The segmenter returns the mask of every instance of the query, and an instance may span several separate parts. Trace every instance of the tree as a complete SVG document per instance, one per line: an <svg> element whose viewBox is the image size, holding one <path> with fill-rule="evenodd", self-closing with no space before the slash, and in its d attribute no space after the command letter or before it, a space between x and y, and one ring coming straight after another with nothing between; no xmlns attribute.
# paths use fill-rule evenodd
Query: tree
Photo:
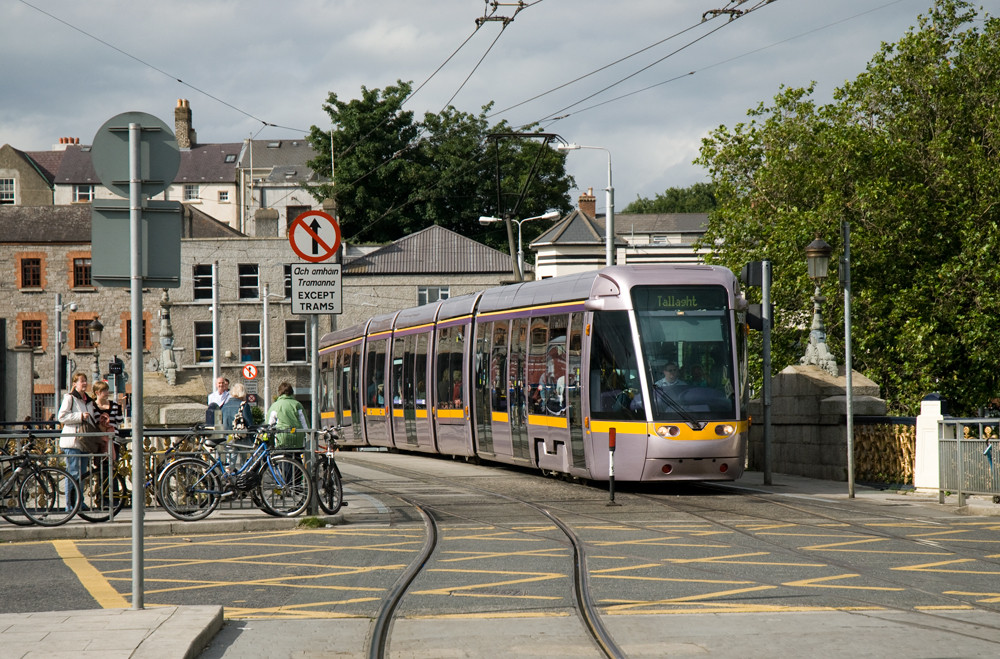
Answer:
<svg viewBox="0 0 1000 659"><path fill-rule="evenodd" d="M710 183L697 183L687 188L668 188L664 193L656 195L654 199L643 198L639 197L624 208L623 213L655 214L660 213L703 213L713 211L717 205L715 197L714 185Z"/></svg>
<svg viewBox="0 0 1000 659"><path fill-rule="evenodd" d="M698 161L709 168L719 201L701 245L718 247L711 259L736 269L749 260L770 259L774 270L772 297L776 308L773 359L777 371L804 353L812 287L806 276L804 247L819 234L839 252L842 220L851 225L852 329L855 368L879 383L892 411L913 414L923 396L936 390L949 399L952 412L971 412L998 392L996 330L1000 309L1000 232L1000 20L979 16L965 0L938 0L897 43L884 45L860 76L836 91L833 102L819 107L810 99L813 89L782 89L769 108L762 104L748 113L750 121L731 128L721 127L704 140ZM834 265L823 289L827 299L824 311L832 353L843 355L843 302Z"/></svg>
<svg viewBox="0 0 1000 659"><path fill-rule="evenodd" d="M575 183L565 172L565 155L544 146L537 140L522 138L495 143L487 138L488 134L511 132L504 122L491 127L485 116L491 106L486 106L478 116L449 107L437 114L427 113L421 123L414 122L413 114L402 109L412 85L401 81L382 90L362 88L362 98L344 102L331 92L324 107L334 127L332 131L312 127L309 139L318 156L309 164L320 176L331 176L331 141L334 146L335 183L318 186L317 197L336 199L343 237L356 241L388 242L435 223L507 251L506 230L500 227L486 231L476 222L481 215L500 215L512 205L511 196L516 196L527 181L527 195L521 207L536 215L550 209L569 210L568 192ZM496 185L498 148L499 156L503 210L499 208ZM531 163L541 154L537 169L531 174ZM547 228L537 226L531 236Z"/></svg>

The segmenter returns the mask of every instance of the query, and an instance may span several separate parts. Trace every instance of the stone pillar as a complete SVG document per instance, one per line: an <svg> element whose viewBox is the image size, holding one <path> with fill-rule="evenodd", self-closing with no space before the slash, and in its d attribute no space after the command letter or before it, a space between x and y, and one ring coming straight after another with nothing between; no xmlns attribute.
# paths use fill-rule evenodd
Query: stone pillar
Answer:
<svg viewBox="0 0 1000 659"><path fill-rule="evenodd" d="M33 402L33 392L35 376L34 369L34 349L26 345L19 345L8 351L8 365L5 385L8 393L4 411L5 421L21 421L32 414ZM57 410L61 401L55 401Z"/></svg>
<svg viewBox="0 0 1000 659"><path fill-rule="evenodd" d="M813 365L790 365L774 377L772 390L771 423L772 432L771 471L835 481L847 481L846 398L846 376L835 377L820 367ZM855 370L852 375L854 415L881 416L886 414L886 403L879 396L879 386ZM750 414L755 421L751 428L749 451L749 469L757 471L763 470L763 425L756 421L763 418L761 401L751 401Z"/></svg>
<svg viewBox="0 0 1000 659"><path fill-rule="evenodd" d="M161 347L160 370L164 373L167 383L172 386L176 384L177 365L173 350L174 338L170 318L170 310L172 303L169 298L168 289L163 289L160 302L161 310L161 320L160 337Z"/></svg>
<svg viewBox="0 0 1000 659"><path fill-rule="evenodd" d="M914 485L916 489L938 491L940 486L939 449L939 422L943 419L944 401L940 395L935 393L927 396L921 401L921 410L916 422L916 436L914 462Z"/></svg>

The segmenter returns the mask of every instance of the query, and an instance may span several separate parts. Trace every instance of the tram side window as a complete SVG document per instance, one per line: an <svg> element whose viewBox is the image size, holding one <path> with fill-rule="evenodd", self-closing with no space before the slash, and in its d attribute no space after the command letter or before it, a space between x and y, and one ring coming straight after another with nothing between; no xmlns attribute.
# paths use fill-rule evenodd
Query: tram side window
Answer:
<svg viewBox="0 0 1000 659"><path fill-rule="evenodd" d="M391 381L393 406L402 406L402 386L404 379L404 362L405 348L404 344L405 340L402 336L395 339L393 348Z"/></svg>
<svg viewBox="0 0 1000 659"><path fill-rule="evenodd" d="M372 342L367 355L366 384L366 400L369 407L382 407L385 402L385 362L386 340Z"/></svg>
<svg viewBox="0 0 1000 659"><path fill-rule="evenodd" d="M589 381L591 412L592 418L605 419L640 419L644 417L635 349L627 312L623 311L596 312L593 317L593 325Z"/></svg>
<svg viewBox="0 0 1000 659"><path fill-rule="evenodd" d="M413 365L414 378L416 381L416 404L424 407L427 403L427 349L429 334L419 334L415 338L414 367Z"/></svg>
<svg viewBox="0 0 1000 659"><path fill-rule="evenodd" d="M463 333L460 327L438 329L438 343L436 373L438 408L443 409L456 409L462 407L462 373L461 369L463 344Z"/></svg>

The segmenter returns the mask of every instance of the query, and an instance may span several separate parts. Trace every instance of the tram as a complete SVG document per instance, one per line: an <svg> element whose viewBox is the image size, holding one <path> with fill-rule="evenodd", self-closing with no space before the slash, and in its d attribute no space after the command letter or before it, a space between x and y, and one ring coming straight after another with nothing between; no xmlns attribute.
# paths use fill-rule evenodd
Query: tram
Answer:
<svg viewBox="0 0 1000 659"><path fill-rule="evenodd" d="M615 481L734 480L743 475L749 429L748 404L746 303L734 274L723 267L693 264L616 266L588 272L497 287L375 317L359 325L325 334L320 344L321 424L340 427L340 443L346 447L368 446L455 456L518 465L589 480L608 480L612 463Z"/></svg>

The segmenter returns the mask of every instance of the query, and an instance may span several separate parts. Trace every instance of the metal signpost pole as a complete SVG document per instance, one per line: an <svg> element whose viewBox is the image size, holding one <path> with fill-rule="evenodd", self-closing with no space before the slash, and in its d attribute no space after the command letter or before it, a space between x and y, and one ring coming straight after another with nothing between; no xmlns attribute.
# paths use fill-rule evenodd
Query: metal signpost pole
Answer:
<svg viewBox="0 0 1000 659"><path fill-rule="evenodd" d="M845 364L847 455L848 492L850 498L855 498L854 463L853 398L852 373L851 314L850 250L850 229L849 224L845 219L842 223L843 245L843 252L841 272L841 278L844 296L845 340Z"/></svg>
<svg viewBox="0 0 1000 659"><path fill-rule="evenodd" d="M767 485L772 484L771 461L772 438L771 415L772 391L771 338L771 324L772 326L770 295L771 279L771 263L768 259L761 262L762 274L761 280L762 296L763 386L763 405L764 465L763 482Z"/></svg>
<svg viewBox="0 0 1000 659"><path fill-rule="evenodd" d="M137 123L130 123L128 128L129 136L129 193L131 258L130 267L132 374L132 491L137 495L132 497L133 518L132 523L132 610L144 609L143 553L144 549L143 529L145 499L140 495L144 492L143 455L143 377L142 366L143 330L142 315L141 228L142 202L140 170L141 126Z"/></svg>

